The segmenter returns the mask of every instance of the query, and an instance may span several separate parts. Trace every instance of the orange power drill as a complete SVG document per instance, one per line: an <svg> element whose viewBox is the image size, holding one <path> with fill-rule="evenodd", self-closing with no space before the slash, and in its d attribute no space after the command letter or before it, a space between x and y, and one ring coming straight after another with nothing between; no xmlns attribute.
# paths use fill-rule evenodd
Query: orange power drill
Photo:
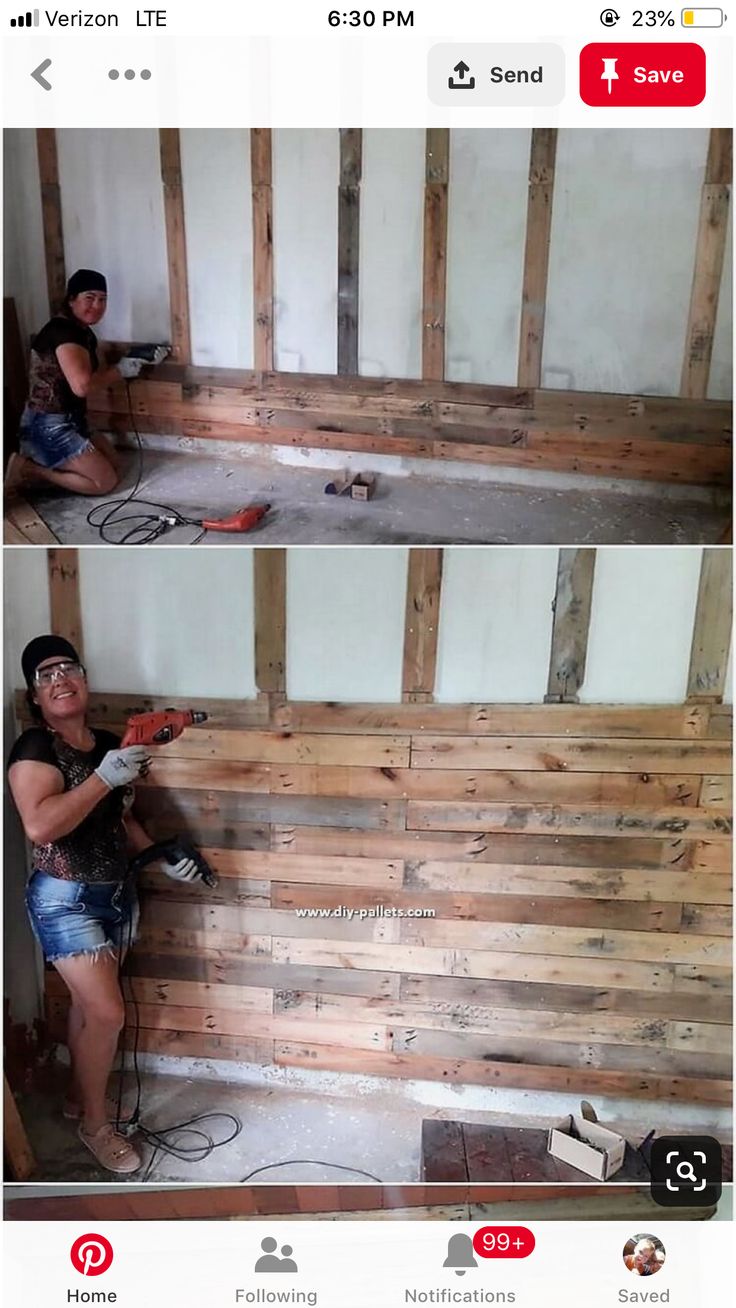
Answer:
<svg viewBox="0 0 736 1308"><path fill-rule="evenodd" d="M162 710L136 714L129 717L121 743L121 748L136 744L149 745L164 745L178 738L187 727L205 722L209 716L206 712L189 709L179 710L172 708Z"/></svg>

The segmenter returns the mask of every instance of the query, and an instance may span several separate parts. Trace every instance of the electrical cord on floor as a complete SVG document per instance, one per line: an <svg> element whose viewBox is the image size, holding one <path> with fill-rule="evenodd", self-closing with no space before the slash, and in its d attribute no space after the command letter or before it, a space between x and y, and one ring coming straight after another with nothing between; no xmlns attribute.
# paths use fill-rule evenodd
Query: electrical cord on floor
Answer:
<svg viewBox="0 0 736 1308"><path fill-rule="evenodd" d="M124 497L108 500L90 510L87 515L87 523L96 529L102 542L109 544L120 545L141 545L150 543L172 527L190 525L198 528L198 533L189 544L197 544L206 533L199 520L187 518L175 507L138 498L137 494L143 478L143 446L133 410L130 387L130 383L126 378L125 383L129 417L135 437L138 457L136 479L131 491ZM127 508L138 508L138 512L122 513Z"/></svg>
<svg viewBox="0 0 736 1308"><path fill-rule="evenodd" d="M203 1162L216 1150L234 1141L242 1132L242 1124L239 1118L229 1112L212 1112L199 1114L166 1127L156 1129L146 1126L141 1117L142 1084L138 1060L140 1033L140 1012L133 985L125 971L122 949L118 955L118 981L124 999L125 995L124 978L129 981L128 990L134 1013L133 1065L136 1087L136 1102L130 1121L121 1121L123 1086L125 1067L125 1049L121 1051L116 1117L116 1129L125 1134L139 1133L153 1151L142 1176L134 1178L146 1182L161 1155L170 1156L180 1161ZM234 1127L224 1139L215 1139L202 1124L226 1120ZM131 912L128 917L128 936L125 959L129 957L132 944L132 930L133 918ZM184 1143L189 1136L190 1142Z"/></svg>
<svg viewBox="0 0 736 1308"><path fill-rule="evenodd" d="M209 1158L215 1150L233 1142L242 1132L242 1122L233 1114L227 1112L198 1114L177 1124L155 1130L145 1126L141 1119L142 1084L138 1060L140 1033L140 1011L134 988L124 967L131 951L133 918L131 913L128 918L128 936L125 954L120 950L118 957L118 983L125 999L124 979L128 981L128 991L134 1014L133 1066L136 1085L136 1101L131 1119L121 1121L124 1074L125 1070L125 1050L121 1051L115 1128L125 1134L132 1134L135 1130L152 1147L152 1153L142 1177L136 1176L136 1180L147 1181L160 1156L166 1155L182 1161L201 1162ZM239 1181L244 1183L263 1172L291 1165L315 1165L352 1173L382 1184L381 1179L364 1170L320 1159L288 1159L256 1168ZM224 1139L215 1141L200 1125L217 1119L233 1122L235 1130ZM183 1134L193 1136L195 1143L188 1145L178 1143L176 1137Z"/></svg>

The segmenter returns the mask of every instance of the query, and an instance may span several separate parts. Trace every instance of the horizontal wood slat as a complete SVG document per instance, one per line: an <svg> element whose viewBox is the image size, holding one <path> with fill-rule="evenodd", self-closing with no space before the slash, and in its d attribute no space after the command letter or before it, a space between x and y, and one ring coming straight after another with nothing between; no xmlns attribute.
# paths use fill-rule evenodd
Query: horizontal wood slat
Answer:
<svg viewBox="0 0 736 1308"><path fill-rule="evenodd" d="M220 877L218 887L176 885L151 868L141 879L142 933L131 958L128 998L136 997L142 1021L141 1049L176 1057L204 1057L404 1078L722 1104L729 1095L731 998L730 712L712 703L674 706L355 704L293 704L273 699L251 704L201 700L212 720L158 752L135 803L151 834L190 833ZM153 702L98 694L92 702L95 721L121 729L128 713ZM52 1028L62 1039L67 999L61 980L50 972L46 995Z"/></svg>
<svg viewBox="0 0 736 1308"><path fill-rule="evenodd" d="M425 381L305 375L161 365L155 379L138 382L133 400L139 430L224 440L346 450L583 472L593 475L721 485L730 482L732 414L729 404L707 400L577 393L442 382L443 336L441 281L436 281L425 316ZM96 425L122 431L131 424L123 386L95 392L91 417ZM429 214L441 238L443 182L430 182L427 189Z"/></svg>

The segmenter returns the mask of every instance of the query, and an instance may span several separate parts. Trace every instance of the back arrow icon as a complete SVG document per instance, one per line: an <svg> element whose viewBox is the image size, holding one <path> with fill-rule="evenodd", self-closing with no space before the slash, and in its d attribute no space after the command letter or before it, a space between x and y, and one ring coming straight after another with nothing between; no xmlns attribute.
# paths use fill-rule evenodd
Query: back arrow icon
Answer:
<svg viewBox="0 0 736 1308"><path fill-rule="evenodd" d="M43 77L43 73L50 67L52 59L45 59L36 69L31 72L31 77L35 79L44 90L51 90L53 85Z"/></svg>

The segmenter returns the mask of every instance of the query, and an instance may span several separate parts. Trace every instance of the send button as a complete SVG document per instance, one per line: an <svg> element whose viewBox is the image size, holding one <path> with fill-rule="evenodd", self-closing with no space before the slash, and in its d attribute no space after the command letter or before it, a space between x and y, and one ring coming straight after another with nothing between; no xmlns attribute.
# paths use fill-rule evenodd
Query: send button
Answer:
<svg viewBox="0 0 736 1308"><path fill-rule="evenodd" d="M516 107L539 106L556 106L563 100L565 89L565 57L561 46L549 44L479 44L439 44L431 48L428 58L429 99L440 106Z"/></svg>

